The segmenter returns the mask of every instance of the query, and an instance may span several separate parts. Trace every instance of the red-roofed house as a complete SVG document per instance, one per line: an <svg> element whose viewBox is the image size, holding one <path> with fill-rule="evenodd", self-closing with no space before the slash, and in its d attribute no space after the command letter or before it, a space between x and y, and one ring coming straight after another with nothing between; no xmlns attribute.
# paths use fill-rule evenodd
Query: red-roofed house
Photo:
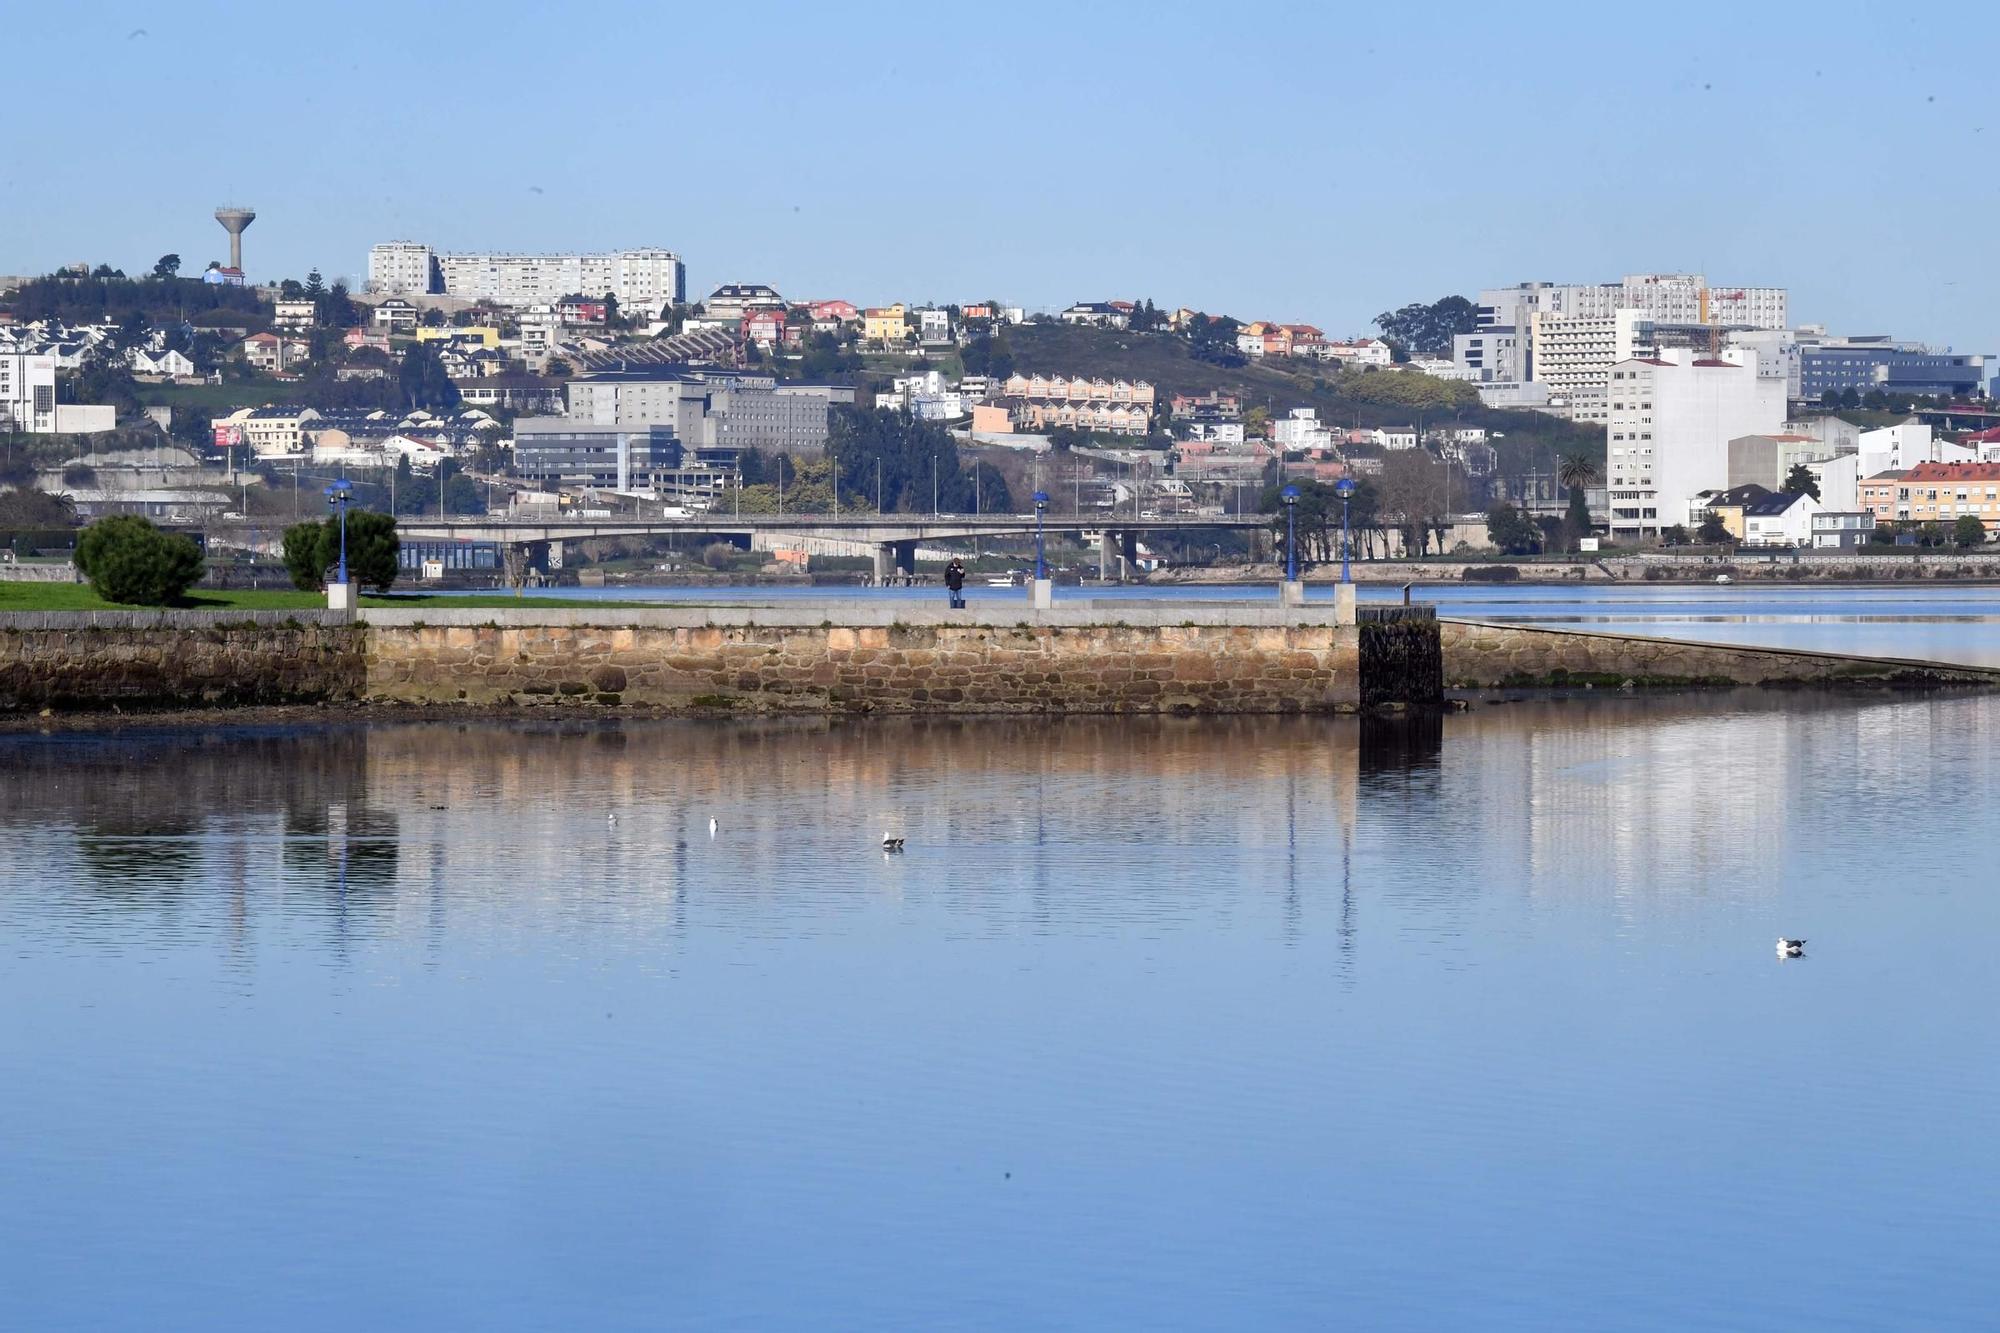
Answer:
<svg viewBox="0 0 2000 1333"><path fill-rule="evenodd" d="M1982 520L1990 537L2000 523L2000 462L1923 462L1899 473L1889 472L1862 480L1857 487L1861 507L1874 513L1878 521L1895 520L1951 524L1958 518L1969 514Z"/></svg>

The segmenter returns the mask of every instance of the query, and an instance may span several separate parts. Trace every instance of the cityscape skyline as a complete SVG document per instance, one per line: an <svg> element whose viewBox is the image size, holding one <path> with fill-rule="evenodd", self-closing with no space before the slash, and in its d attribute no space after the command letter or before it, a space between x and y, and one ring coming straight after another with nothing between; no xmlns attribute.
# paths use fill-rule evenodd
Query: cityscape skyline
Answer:
<svg viewBox="0 0 2000 1333"><path fill-rule="evenodd" d="M960 301L993 296L1036 309L1117 295L1362 333L1376 311L1516 280L1603 281L1631 271L1687 271L1790 288L1795 320L1990 352L1997 296L1979 223L2000 199L1977 154L1992 151L1972 53L1935 43L1936 11L1925 25L1856 8L1805 33L1788 14L1728 12L1727 30L1698 22L1657 34L1643 15L1603 15L1586 37L1559 24L1463 15L1448 31L1407 32L1390 13L1271 12L1252 30L1217 31L1175 13L1138 28L1128 7L1065 15L1058 33L1032 5L1002 32L934 14L922 25L802 11L757 33L760 96L745 97L742 77L687 81L612 71L619 97L537 118L505 112L537 86L590 88L592 45L515 47L504 10L356 8L352 35L314 31L298 16L195 5L170 29L155 10L116 5L81 16L15 15L25 42L99 55L91 96L75 98L53 61L16 70L16 96L73 103L79 133L153 116L227 14L235 41L284 55L230 73L239 100L290 99L299 116L239 119L226 141L108 135L82 160L53 137L18 137L0 150L0 181L37 205L0 218L0 271L37 272L84 260L143 272L160 253L179 252L190 270L227 255L214 204L241 197L260 209L245 261L254 282L320 271L361 285L370 244L409 237L449 250L560 251L662 246L687 260L691 299L724 282L768 282L793 299ZM744 39L723 17L606 6L580 17L636 48L683 54L739 49ZM408 49L455 52L433 81L421 67L385 98L369 80L372 30L393 17ZM1415 100L1426 66L1460 71L1452 98ZM1063 51L1108 52L1106 78L1079 81ZM1945 188L1887 182L1891 164L1922 172L1927 159ZM485 120L486 131L443 140L411 129ZM476 67L488 103L446 74ZM1560 53L1559 81L1531 72ZM1250 112L1275 87L1283 110ZM117 200L146 197L142 224ZM507 168L476 165L493 142Z"/></svg>

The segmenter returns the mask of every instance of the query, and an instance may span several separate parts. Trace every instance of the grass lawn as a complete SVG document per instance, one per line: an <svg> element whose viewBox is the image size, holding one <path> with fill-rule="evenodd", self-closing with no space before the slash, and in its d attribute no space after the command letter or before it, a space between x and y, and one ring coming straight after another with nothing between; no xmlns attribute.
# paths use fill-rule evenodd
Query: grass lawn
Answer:
<svg viewBox="0 0 2000 1333"><path fill-rule="evenodd" d="M296 387L273 381L226 381L221 384L142 384L136 387L140 403L149 406L177 406L223 414L240 407L264 405L281 400L286 389Z"/></svg>
<svg viewBox="0 0 2000 1333"><path fill-rule="evenodd" d="M526 599L506 593L453 594L410 593L361 597L363 607L420 609L519 608L526 606L583 609L628 609L653 605L649 603L544 598ZM87 584L0 582L0 611L76 611L144 609L103 601ZM325 598L321 593L292 590L196 590L180 602L179 609L269 611L325 609Z"/></svg>

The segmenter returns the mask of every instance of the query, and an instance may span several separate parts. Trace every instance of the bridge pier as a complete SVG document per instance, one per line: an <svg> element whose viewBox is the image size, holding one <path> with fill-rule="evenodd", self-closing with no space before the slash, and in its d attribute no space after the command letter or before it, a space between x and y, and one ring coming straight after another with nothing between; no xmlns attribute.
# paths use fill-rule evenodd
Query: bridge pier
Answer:
<svg viewBox="0 0 2000 1333"><path fill-rule="evenodd" d="M873 581L876 586L887 586L894 569L896 554L896 547L894 543L880 543L874 550Z"/></svg>
<svg viewBox="0 0 2000 1333"><path fill-rule="evenodd" d="M1120 577L1122 581L1131 581L1136 570L1138 537L1136 532L1128 529L1120 532L1120 556L1121 564Z"/></svg>
<svg viewBox="0 0 2000 1333"><path fill-rule="evenodd" d="M1109 583L1111 576L1115 536L1111 530L1107 529L1100 533L1099 548L1099 582Z"/></svg>

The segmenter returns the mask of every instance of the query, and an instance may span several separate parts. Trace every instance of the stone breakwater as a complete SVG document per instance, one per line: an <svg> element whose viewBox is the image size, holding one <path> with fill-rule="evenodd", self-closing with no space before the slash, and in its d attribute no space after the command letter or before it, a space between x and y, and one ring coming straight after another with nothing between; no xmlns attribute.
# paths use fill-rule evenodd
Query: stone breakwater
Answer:
<svg viewBox="0 0 2000 1333"><path fill-rule="evenodd" d="M1453 688L1599 686L1677 687L1751 685L1816 686L1993 686L2000 683L2000 672L1904 660L1851 657L1816 652L1717 645L1613 634L1460 621L1443 621L1440 637L1446 683Z"/></svg>
<svg viewBox="0 0 2000 1333"><path fill-rule="evenodd" d="M566 625L376 628L370 636L366 665L367 697L398 702L493 704L566 703L766 712L1176 713L1336 711L1359 705L1359 639L1353 627L969 625L633 627Z"/></svg>
<svg viewBox="0 0 2000 1333"><path fill-rule="evenodd" d="M0 711L265 705L314 702L355 697L365 686L364 630L352 624L305 620L263 624L187 612L144 618L114 613L110 615L16 616L0 618Z"/></svg>

